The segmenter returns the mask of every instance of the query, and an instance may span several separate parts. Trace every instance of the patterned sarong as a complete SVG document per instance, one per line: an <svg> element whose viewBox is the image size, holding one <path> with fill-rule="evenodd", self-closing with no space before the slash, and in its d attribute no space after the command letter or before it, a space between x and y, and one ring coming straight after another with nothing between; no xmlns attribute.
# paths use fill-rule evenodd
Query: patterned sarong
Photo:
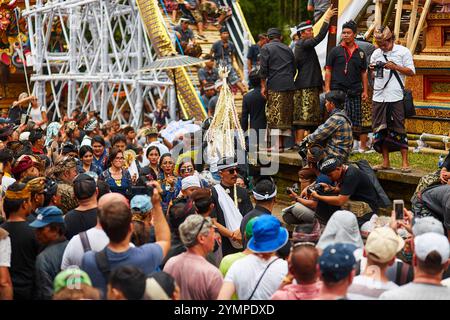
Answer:
<svg viewBox="0 0 450 320"><path fill-rule="evenodd" d="M287 91L281 92L273 91L269 90L267 96L266 115L268 128L271 129L289 130L292 128L293 112L293 101L294 91Z"/></svg>
<svg viewBox="0 0 450 320"><path fill-rule="evenodd" d="M321 117L319 97L319 88L306 88L304 89L300 89L295 91L294 98L294 107L293 124L299 129L304 129L314 131L321 123Z"/></svg>

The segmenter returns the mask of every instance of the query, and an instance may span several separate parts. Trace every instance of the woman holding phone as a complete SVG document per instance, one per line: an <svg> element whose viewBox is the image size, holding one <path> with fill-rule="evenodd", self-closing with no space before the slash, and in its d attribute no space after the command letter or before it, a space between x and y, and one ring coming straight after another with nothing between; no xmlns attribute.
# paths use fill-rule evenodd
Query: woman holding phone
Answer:
<svg viewBox="0 0 450 320"><path fill-rule="evenodd" d="M159 163L160 171L158 178L160 184L163 191L161 195L162 200L161 202L164 214L166 213L168 208L171 201L177 197L181 190L181 179L174 174L175 161L174 161L169 153L161 155Z"/></svg>

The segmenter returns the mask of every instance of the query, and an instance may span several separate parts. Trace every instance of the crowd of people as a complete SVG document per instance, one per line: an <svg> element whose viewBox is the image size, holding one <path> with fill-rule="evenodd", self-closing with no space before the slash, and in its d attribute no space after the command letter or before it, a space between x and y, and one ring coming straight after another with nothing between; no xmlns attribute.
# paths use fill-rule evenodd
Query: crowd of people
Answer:
<svg viewBox="0 0 450 320"><path fill-rule="evenodd" d="M305 163L299 174L300 188L288 190L295 203L278 214L275 208L278 190L276 181L270 176L249 176L248 163L238 163L234 157L222 157L212 161L203 157L203 144L194 133L177 134L171 141L163 132L169 121L169 113L161 99L151 119L145 118L140 129L114 121L103 121L98 114L77 109L54 123L35 97L22 94L12 107L7 118L0 118L0 175L1 181L0 248L0 299L31 300L247 300L450 299L449 261L450 215L450 155L439 171L423 177L412 199L412 211L393 212L390 217L378 215L380 208L389 206L390 202L371 169L362 162L355 165L348 162L353 146L353 137L358 136L363 149L367 148L367 110L373 111L374 148L383 154L384 163L379 168L390 169L389 152L401 150L403 158L402 172L409 171L404 120L402 84L405 76L415 73L411 55L407 49L397 44L389 28L376 28L374 37L378 48L369 54L355 41L356 24L351 21L344 24L341 43L328 55L324 82L314 47L326 37L330 19L337 11L329 7L324 13L324 26L315 37L309 20L300 24L294 51L281 42L281 31L271 27L249 51L248 64L251 69L249 84L253 89L244 96L241 123L243 130L269 130L281 146L293 127L297 147ZM210 120L214 115L221 84L215 65L221 63L231 65L235 51L226 29L221 29L221 40L215 44L198 74ZM184 5L201 27L202 11L196 11L197 1L186 1ZM246 90L236 75L230 72L229 81ZM167 9L177 10L175 1L165 1ZM320 96L322 89L326 118L320 108ZM180 35L189 34L182 18ZM200 131L207 129L207 120Z"/></svg>

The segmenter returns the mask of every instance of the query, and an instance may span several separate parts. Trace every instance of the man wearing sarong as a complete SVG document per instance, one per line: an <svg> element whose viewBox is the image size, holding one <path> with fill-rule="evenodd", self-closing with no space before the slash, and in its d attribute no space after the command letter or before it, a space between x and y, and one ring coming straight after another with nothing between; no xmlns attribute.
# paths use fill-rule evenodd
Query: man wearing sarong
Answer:
<svg viewBox="0 0 450 320"><path fill-rule="evenodd" d="M280 30L276 28L270 28L267 33L270 42L261 48L260 55L261 93L267 99L266 116L270 137L278 137L274 146L275 150L283 152L284 148L283 136L291 136L293 113L293 97L295 88L294 84L295 68L295 58L291 49L281 41L282 36Z"/></svg>
<svg viewBox="0 0 450 320"><path fill-rule="evenodd" d="M389 155L390 152L400 151L402 156L402 172L411 172L408 160L408 144L405 126L405 117L403 100L404 96L402 87L399 81L404 84L405 76L414 76L415 70L412 54L407 48L400 45L394 44L395 39L394 36L388 27L380 27L375 30L374 36L379 48L375 50L371 58L370 69L373 71L378 68L382 67L381 77L375 77L374 82L373 109L373 114L374 149L383 155L383 163L373 169L391 169Z"/></svg>
<svg viewBox="0 0 450 320"><path fill-rule="evenodd" d="M297 28L297 33L300 37L295 46L295 57L297 72L295 83L294 108L293 123L295 131L295 141L296 145L300 144L303 139L305 134L305 130L313 131L321 124L321 118L319 94L323 86L323 81L321 69L317 54L315 48L324 39L328 32L329 22L332 16L337 14L337 10L330 7L325 14L324 22L318 35L314 36L312 23L309 21L302 22Z"/></svg>
<svg viewBox="0 0 450 320"><path fill-rule="evenodd" d="M345 110L352 122L352 127L354 138L360 141L360 148L367 151L367 133L362 132L362 101L368 100L368 77L366 55L355 42L355 38L357 30L357 24L353 21L349 21L343 24L342 35L342 41L340 45L332 49L327 57L325 81L325 91L336 90L344 91L347 95L345 105Z"/></svg>

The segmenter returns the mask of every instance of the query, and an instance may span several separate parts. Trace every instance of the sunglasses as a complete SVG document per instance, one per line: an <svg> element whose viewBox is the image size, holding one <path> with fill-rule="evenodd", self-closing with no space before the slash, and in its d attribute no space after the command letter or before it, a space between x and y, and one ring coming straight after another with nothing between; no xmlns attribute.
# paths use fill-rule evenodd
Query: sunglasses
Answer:
<svg viewBox="0 0 450 320"><path fill-rule="evenodd" d="M224 171L228 172L229 174L233 174L238 173L238 169L236 168L231 168Z"/></svg>
<svg viewBox="0 0 450 320"><path fill-rule="evenodd" d="M193 172L194 168L192 167L188 167L184 168L181 168L180 171L182 173L189 173Z"/></svg>
<svg viewBox="0 0 450 320"><path fill-rule="evenodd" d="M205 218L203 218L202 224L201 224L199 229L198 230L194 239L198 239L197 238L201 231L205 223L205 222L209 221Z"/></svg>

